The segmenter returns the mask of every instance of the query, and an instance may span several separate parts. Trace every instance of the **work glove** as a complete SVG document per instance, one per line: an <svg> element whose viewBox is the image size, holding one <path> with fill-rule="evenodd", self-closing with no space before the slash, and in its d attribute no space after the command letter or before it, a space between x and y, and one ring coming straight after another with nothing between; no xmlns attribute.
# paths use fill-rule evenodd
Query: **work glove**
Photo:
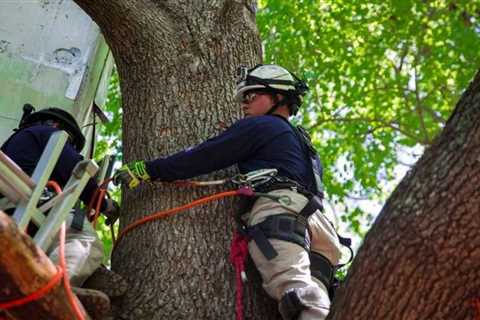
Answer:
<svg viewBox="0 0 480 320"><path fill-rule="evenodd" d="M105 199L106 203L106 207L104 211L102 212L105 217L106 217L105 224L109 226L115 223L118 219L120 215L120 208L119 204L115 201L111 199Z"/></svg>
<svg viewBox="0 0 480 320"><path fill-rule="evenodd" d="M146 170L145 163L144 161L136 161L124 165L119 169L115 172L114 176L113 181L115 185L122 184L126 185L130 189L134 189L143 181L150 181L150 176Z"/></svg>

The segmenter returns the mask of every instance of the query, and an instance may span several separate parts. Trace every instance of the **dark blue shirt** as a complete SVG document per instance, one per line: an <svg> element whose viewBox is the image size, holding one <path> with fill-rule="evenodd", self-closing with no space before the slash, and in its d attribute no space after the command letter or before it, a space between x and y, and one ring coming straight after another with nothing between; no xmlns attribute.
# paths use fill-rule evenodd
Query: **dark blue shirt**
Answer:
<svg viewBox="0 0 480 320"><path fill-rule="evenodd" d="M237 164L240 172L245 173L255 170L273 168L277 169L279 175L295 180L312 192L317 192L311 166L311 161L303 145L287 120L278 116L266 115L247 118L238 121L221 134L194 147L165 158L160 158L146 163L147 170L153 180L171 181L191 178Z"/></svg>
<svg viewBox="0 0 480 320"><path fill-rule="evenodd" d="M44 125L37 125L20 130L13 135L2 145L1 150L21 168L26 173L31 176L51 135L60 129ZM62 187L64 187L71 175L74 168L79 161L84 159L74 148L71 144L67 142L60 155L56 165L52 172L50 179L55 181ZM94 179L90 179L87 184L80 197L83 202L88 205L98 186ZM104 200L101 210L104 210L106 205Z"/></svg>

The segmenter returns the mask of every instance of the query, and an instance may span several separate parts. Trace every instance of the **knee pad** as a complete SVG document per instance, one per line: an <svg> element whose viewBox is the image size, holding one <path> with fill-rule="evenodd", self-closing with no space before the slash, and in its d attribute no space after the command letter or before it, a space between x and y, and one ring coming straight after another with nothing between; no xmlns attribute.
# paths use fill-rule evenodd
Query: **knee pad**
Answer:
<svg viewBox="0 0 480 320"><path fill-rule="evenodd" d="M281 315L284 320L293 320L297 319L302 311L308 307L302 302L302 301L298 293L298 289L290 289L283 295L279 303L279 311Z"/></svg>
<svg viewBox="0 0 480 320"><path fill-rule="evenodd" d="M323 283L328 290L332 285L335 274L335 268L326 257L319 253L311 251L309 252L310 264L310 269L312 277L316 278Z"/></svg>

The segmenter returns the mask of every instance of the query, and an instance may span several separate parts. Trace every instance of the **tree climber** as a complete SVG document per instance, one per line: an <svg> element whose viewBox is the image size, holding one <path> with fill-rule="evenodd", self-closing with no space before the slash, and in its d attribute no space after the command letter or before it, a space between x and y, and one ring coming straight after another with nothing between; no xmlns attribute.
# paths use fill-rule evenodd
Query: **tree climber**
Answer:
<svg viewBox="0 0 480 320"><path fill-rule="evenodd" d="M58 130L65 130L69 136L50 178L63 187L69 179L76 164L83 159L79 152L84 148L85 139L75 119L66 111L56 108L49 108L34 112L34 108L29 105L25 105L22 119L16 132L8 138L6 142L1 146L1 150L21 168L28 176L32 174L46 146L51 135ZM84 213L70 214L67 220L67 229L65 247L66 266L70 282L74 287L74 291L80 299L91 316L97 318L110 309L110 301L108 296L103 292L96 290L80 288L83 284L101 265L103 257L103 245L88 220L85 224ZM96 180L90 179L79 197L84 204L88 205L98 188ZM107 216L111 217L118 216L119 207L112 199L104 198L101 204L101 212ZM51 260L55 263L59 264L59 241L51 245L47 252ZM31 223L28 228L29 235L33 236L37 228ZM118 280L119 275L112 273L112 278ZM13 214L13 210L7 210L7 213Z"/></svg>
<svg viewBox="0 0 480 320"><path fill-rule="evenodd" d="M155 180L167 182L194 177L237 164L240 172L244 174L261 169L276 169L278 174L267 183L260 185L256 191L267 193L272 197L259 197L252 201L240 220L245 224L243 230L250 236L249 252L263 279L263 286L269 295L279 302L279 311L284 319L324 319L329 312L330 302L329 294L333 290L334 273L341 257L341 242L332 224L322 212L321 164L308 136L304 130L289 123L289 117L296 114L308 89L305 83L284 68L277 65L258 65L250 69L239 67L236 97L246 117L236 122L223 133L194 147L167 157L148 161L136 161L125 165L114 174L114 182L126 184L130 189L136 188L140 182ZM290 198L289 203L275 201L276 197Z"/></svg>

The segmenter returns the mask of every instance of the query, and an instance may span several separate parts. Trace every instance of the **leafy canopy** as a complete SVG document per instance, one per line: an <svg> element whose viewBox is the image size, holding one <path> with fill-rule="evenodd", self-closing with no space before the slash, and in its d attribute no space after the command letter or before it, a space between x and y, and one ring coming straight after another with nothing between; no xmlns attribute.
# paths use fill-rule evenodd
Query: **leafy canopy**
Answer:
<svg viewBox="0 0 480 320"><path fill-rule="evenodd" d="M404 156L405 151L420 150L431 144L443 127L460 95L480 66L480 14L480 1L423 1L419 0L385 1L302 0L291 1L275 0L262 0L259 4L257 20L263 41L265 63L277 63L306 78L311 90L304 106L301 122L310 132L325 164L325 184L330 199L337 203L349 203L347 199L376 199L383 201L389 193L384 183L395 179L394 170ZM359 222L366 214L358 207L353 207L344 217L359 234L363 232ZM418 155L405 156L412 164Z"/></svg>

